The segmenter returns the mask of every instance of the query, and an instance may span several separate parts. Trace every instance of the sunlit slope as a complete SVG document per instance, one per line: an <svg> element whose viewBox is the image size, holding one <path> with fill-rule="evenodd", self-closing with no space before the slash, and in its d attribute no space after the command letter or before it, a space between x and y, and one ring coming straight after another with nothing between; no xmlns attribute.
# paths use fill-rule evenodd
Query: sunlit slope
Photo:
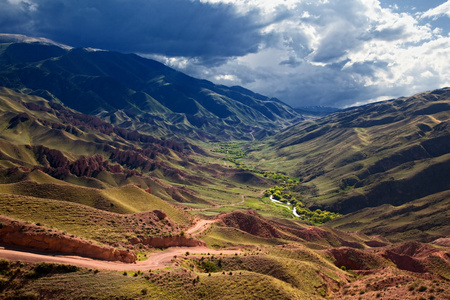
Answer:
<svg viewBox="0 0 450 300"><path fill-rule="evenodd" d="M446 88L409 97L352 108L318 119L298 124L254 147L249 160L263 169L275 169L301 178L304 191L304 200L311 205L345 213L351 212L369 206L376 206L386 203L398 205L429 195L450 189L450 155L450 89Z"/></svg>
<svg viewBox="0 0 450 300"><path fill-rule="evenodd" d="M38 183L30 181L22 181L17 183L5 184L0 184L0 193L15 195L29 196L46 199L50 199L82 204L97 209L123 214L138 213L158 209L162 210L174 221L182 225L186 224L192 219L188 214L155 196L148 193L136 186L130 185L118 188L100 189L82 187L68 184L42 183Z"/></svg>
<svg viewBox="0 0 450 300"><path fill-rule="evenodd" d="M121 214L105 211L81 204L50 199L35 197L0 193L0 215L6 216L42 226L51 235L51 228L62 231L69 235L73 235L99 243L117 246L126 246L130 244L130 241L138 236L159 236L170 233L173 234L179 234L183 224L177 224L169 220L162 221L157 218L153 212L147 212L135 214ZM187 216L184 221L188 221L189 217Z"/></svg>

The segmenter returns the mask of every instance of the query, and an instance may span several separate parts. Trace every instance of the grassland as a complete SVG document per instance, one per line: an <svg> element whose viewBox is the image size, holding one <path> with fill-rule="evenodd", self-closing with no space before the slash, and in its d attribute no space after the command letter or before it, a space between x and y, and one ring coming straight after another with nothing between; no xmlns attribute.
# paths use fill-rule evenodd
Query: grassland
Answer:
<svg viewBox="0 0 450 300"><path fill-rule="evenodd" d="M210 275L203 273L197 273L181 268L148 272L131 273L124 276L124 272L111 272L94 270L80 269L74 272L42 274L30 281L30 276L34 276L37 266L21 264L3 264L3 273L2 290L2 295L9 299L16 299L20 297L30 299L39 299L43 297L55 299L81 299L85 298L96 299L187 299L234 299L241 298L288 299L318 299L322 297L313 295L293 287L288 283L270 276L244 270L231 274L214 273ZM10 282L6 280L13 276L8 274L16 274Z"/></svg>
<svg viewBox="0 0 450 300"><path fill-rule="evenodd" d="M430 279L413 277L413 275L387 268L382 273L354 278L345 271L322 268L318 270L312 265L291 260L281 261L278 257L240 256L238 257L221 258L222 264L220 271L208 273L198 269L202 263L198 258L179 259L180 264L191 265L190 268L178 267L168 270L159 270L148 272L116 272L88 269L80 269L48 264L33 265L21 263L10 263L0 260L1 294L5 299L40 299L44 298L59 299L111 299L259 299L321 299L328 298L335 299L345 297L351 299L369 299L400 296L404 299L417 299L417 297L433 297L433 299L444 299L450 288L448 282ZM323 272L332 276L332 283L324 284ZM387 276L394 280L386 280ZM218 262L219 258L212 261Z"/></svg>
<svg viewBox="0 0 450 300"><path fill-rule="evenodd" d="M75 235L98 243L116 246L121 246L128 245L130 240L138 236L158 236L168 234L170 231L173 235L182 230L177 227L170 227L169 224L162 222L147 224L144 216L137 214L120 214L103 211L87 206L75 203L66 203L62 201L33 197L4 194L0 194L0 214L44 226L50 228L58 229L65 232L69 235Z"/></svg>
<svg viewBox="0 0 450 300"><path fill-rule="evenodd" d="M0 185L0 193L6 194L27 196L44 199L50 199L76 203L101 210L124 214L138 213L158 209L164 210L169 217L174 221L183 226L191 222L192 218L186 213L157 197L146 192L140 188L133 185L129 185L118 188L101 189L87 188L73 185L49 183L38 183L30 181L24 181L16 183Z"/></svg>
<svg viewBox="0 0 450 300"><path fill-rule="evenodd" d="M214 226L201 235L201 239L205 241L208 247L215 248L223 248L235 246L262 245L275 245L280 243L284 243L284 241L277 239L270 239L258 237L237 229L233 228Z"/></svg>

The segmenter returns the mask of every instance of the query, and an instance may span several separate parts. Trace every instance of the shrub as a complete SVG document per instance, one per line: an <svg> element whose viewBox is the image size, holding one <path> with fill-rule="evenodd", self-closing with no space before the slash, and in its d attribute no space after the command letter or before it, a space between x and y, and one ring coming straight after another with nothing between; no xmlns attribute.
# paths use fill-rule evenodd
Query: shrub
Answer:
<svg viewBox="0 0 450 300"><path fill-rule="evenodd" d="M422 285L422 287L421 285L418 289L419 292L423 292L427 290L427 287Z"/></svg>
<svg viewBox="0 0 450 300"><path fill-rule="evenodd" d="M4 259L0 259L0 271L8 269L10 265L10 262L8 260Z"/></svg>
<svg viewBox="0 0 450 300"><path fill-rule="evenodd" d="M38 276L45 276L51 273L66 273L75 272L79 270L80 268L76 266L71 265L57 264L42 262L37 265L34 269L35 275Z"/></svg>
<svg viewBox="0 0 450 300"><path fill-rule="evenodd" d="M213 262L209 261L203 261L201 265L202 267L205 271L205 272L212 273L210 272L215 272L217 271L217 267L216 266Z"/></svg>

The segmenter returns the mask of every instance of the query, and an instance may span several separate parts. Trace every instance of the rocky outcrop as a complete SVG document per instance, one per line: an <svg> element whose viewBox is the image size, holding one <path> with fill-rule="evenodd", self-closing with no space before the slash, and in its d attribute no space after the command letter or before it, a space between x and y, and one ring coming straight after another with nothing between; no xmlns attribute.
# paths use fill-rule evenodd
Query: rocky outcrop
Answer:
<svg viewBox="0 0 450 300"><path fill-rule="evenodd" d="M14 117L9 121L9 125L8 129L11 129L16 127L21 123L25 122L31 119L31 117L27 114L25 112Z"/></svg>
<svg viewBox="0 0 450 300"><path fill-rule="evenodd" d="M180 247L195 247L202 246L206 247L206 243L201 240L189 238L182 236L171 236L167 237L155 237L137 238L131 241L132 244L136 244L141 243L145 245L148 245L155 248Z"/></svg>
<svg viewBox="0 0 450 300"><path fill-rule="evenodd" d="M108 162L104 160L103 156L97 154L93 156L82 156L77 160L72 163L69 168L70 172L75 175L79 177L85 176L88 177L92 177L102 171L108 169Z"/></svg>
<svg viewBox="0 0 450 300"><path fill-rule="evenodd" d="M122 167L119 165L112 165L99 154L91 156L82 156L71 163L62 152L58 150L48 148L41 145L39 146L32 146L37 161L44 167L40 169L54 177L62 179L66 177L70 174L80 177L84 176L89 177L94 177L102 171L108 171L112 173L122 173Z"/></svg>
<svg viewBox="0 0 450 300"><path fill-rule="evenodd" d="M41 146L33 146L33 150L37 161L43 165L45 167L58 168L60 168L67 169L70 163L69 161L64 155L61 151L53 149L48 148L44 146L40 145Z"/></svg>
<svg viewBox="0 0 450 300"><path fill-rule="evenodd" d="M74 237L65 235L61 232L54 230L50 230L44 227L15 220L0 215L0 243L7 245L11 245L41 250L46 250L68 254L72 254L97 259L111 261L119 261L127 263L135 263L137 258L133 251L117 249L112 247L96 245L89 241Z"/></svg>
<svg viewBox="0 0 450 300"><path fill-rule="evenodd" d="M156 209L158 210L153 210L153 212L159 220L163 220L163 219L167 218L167 214L164 211L160 210Z"/></svg>

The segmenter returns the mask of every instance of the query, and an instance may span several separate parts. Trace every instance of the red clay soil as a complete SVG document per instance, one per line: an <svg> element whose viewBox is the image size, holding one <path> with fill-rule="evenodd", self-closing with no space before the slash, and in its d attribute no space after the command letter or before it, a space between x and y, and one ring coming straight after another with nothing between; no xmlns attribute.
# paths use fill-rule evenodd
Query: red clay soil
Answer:
<svg viewBox="0 0 450 300"><path fill-rule="evenodd" d="M225 214L220 215L218 218L223 224L229 227L237 228L248 233L259 237L268 238L280 238L295 241L307 241L327 246L335 247L346 246L361 249L365 247L360 243L352 241L347 241L340 237L335 233L312 226L306 229L303 229L298 226L290 226L266 219L253 210L248 210L247 212L235 211Z"/></svg>
<svg viewBox="0 0 450 300"><path fill-rule="evenodd" d="M296 235L306 241L314 242L323 241L328 241L335 240L338 238L334 234L328 231L327 231L313 226L307 229L296 231Z"/></svg>
<svg viewBox="0 0 450 300"><path fill-rule="evenodd" d="M419 242L408 242L398 245L397 245L391 248L390 249L391 252L401 255L407 255L416 258L423 258L438 252L439 252L443 251L426 244L423 244Z"/></svg>
<svg viewBox="0 0 450 300"><path fill-rule="evenodd" d="M394 264L398 269L418 273L433 272L433 267L437 262L441 267L450 269L450 255L448 251L435 248L429 245L416 242L411 242L398 245L386 247L377 252L371 251L370 249L362 250L354 249L346 247L326 250L325 252L333 258L335 265L339 267L344 266L348 269L357 270L371 270Z"/></svg>
<svg viewBox="0 0 450 300"><path fill-rule="evenodd" d="M331 256L332 256L334 260L334 264L338 267L344 266L348 269L355 270L368 270L380 268L387 265L388 263L386 260L379 256L366 250L361 250L350 248L345 247L343 248L339 248L326 250L325 252Z"/></svg>
<svg viewBox="0 0 450 300"><path fill-rule="evenodd" d="M133 251L116 249L112 247L96 245L86 240L65 235L61 231L50 229L32 224L27 224L22 221L18 221L4 216L0 216L0 221L2 225L0 229L0 243L4 244L30 248L34 249L51 251L70 254L74 254L86 257L110 261L119 261L129 263L135 262L137 258Z"/></svg>
<svg viewBox="0 0 450 300"><path fill-rule="evenodd" d="M429 266L433 265L432 259L437 260L442 267L446 265L449 270L450 268L450 252L435 248L429 245L416 242L410 242L402 244L384 250L380 255L394 263L399 269L419 273L424 273L430 271Z"/></svg>
<svg viewBox="0 0 450 300"><path fill-rule="evenodd" d="M218 216L218 221L220 221L229 227L237 228L248 233L259 237L266 238L287 238L288 236L272 225L264 218L252 210L246 212L236 211Z"/></svg>
<svg viewBox="0 0 450 300"><path fill-rule="evenodd" d="M349 282L338 292L333 295L333 299L429 299L450 299L450 283L448 279L448 270L450 270L450 256L448 250L416 242L410 242L377 249L370 249L360 250L347 248L331 249L325 252L333 257L336 266L344 265L349 269L360 275L357 280ZM372 263L378 261L378 265Z"/></svg>

